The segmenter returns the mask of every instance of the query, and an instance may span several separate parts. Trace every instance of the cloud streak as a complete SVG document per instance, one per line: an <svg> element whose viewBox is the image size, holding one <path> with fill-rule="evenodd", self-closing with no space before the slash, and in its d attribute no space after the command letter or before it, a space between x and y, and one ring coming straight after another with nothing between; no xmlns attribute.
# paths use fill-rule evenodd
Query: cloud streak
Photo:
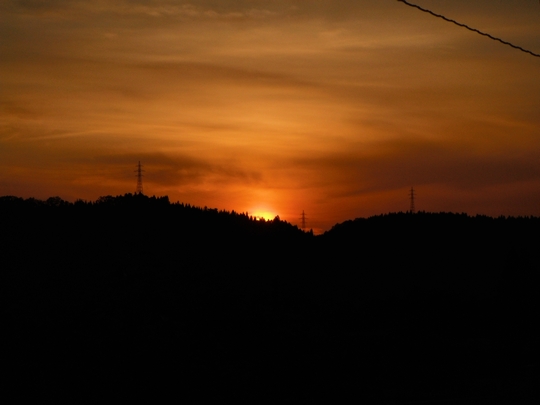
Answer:
<svg viewBox="0 0 540 405"><path fill-rule="evenodd" d="M418 140L416 141L391 141L373 147L370 151L356 154L344 153L316 158L302 159L292 164L303 170L322 172L327 174L322 183L314 182L318 186L330 189L329 197L348 196L402 188L408 184L423 185L439 185L451 188L470 190L486 188L510 183L534 181L540 181L540 169L536 163L540 148L517 154L493 153L487 154L464 147L458 143L445 143Z"/></svg>
<svg viewBox="0 0 540 405"><path fill-rule="evenodd" d="M253 171L246 171L236 164L230 161L218 162L212 162L186 155L170 155L159 153L144 153L140 154L125 154L101 155L94 157L92 161L105 168L110 167L125 172L127 167L133 166L133 161L141 161L146 168L146 181L162 186L179 188L185 185L195 185L205 183L223 184L232 183L240 183L246 185L252 185L260 183L263 177L261 173Z"/></svg>
<svg viewBox="0 0 540 405"><path fill-rule="evenodd" d="M89 14L97 15L113 13L117 15L145 16L156 18L174 17L178 18L199 19L205 18L216 19L242 19L247 18L262 19L276 16L280 13L264 8L260 8L253 4L238 4L223 2L217 2L199 1L195 4L172 0L138 1L121 0L109 1L97 0L90 3L82 0L72 0L68 2L57 0L6 0L0 8L4 11L19 14L59 17L63 18L67 16L76 17ZM260 2L261 7L268 2Z"/></svg>

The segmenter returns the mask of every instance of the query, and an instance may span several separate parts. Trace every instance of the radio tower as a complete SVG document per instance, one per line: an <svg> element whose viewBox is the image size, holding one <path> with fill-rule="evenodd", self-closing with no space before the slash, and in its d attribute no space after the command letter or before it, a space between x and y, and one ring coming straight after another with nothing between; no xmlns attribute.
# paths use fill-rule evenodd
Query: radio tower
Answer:
<svg viewBox="0 0 540 405"><path fill-rule="evenodd" d="M410 198L410 213L414 214L415 212L415 194L414 189L412 186L409 194Z"/></svg>
<svg viewBox="0 0 540 405"><path fill-rule="evenodd" d="M306 225L306 218L304 210L303 209L302 214L300 218L301 222L301 228L304 232L305 231Z"/></svg>
<svg viewBox="0 0 540 405"><path fill-rule="evenodd" d="M142 170L142 166L139 160L137 167L137 170L134 171L137 173L137 187L135 193L136 194L143 194L143 186L142 179L144 170Z"/></svg>

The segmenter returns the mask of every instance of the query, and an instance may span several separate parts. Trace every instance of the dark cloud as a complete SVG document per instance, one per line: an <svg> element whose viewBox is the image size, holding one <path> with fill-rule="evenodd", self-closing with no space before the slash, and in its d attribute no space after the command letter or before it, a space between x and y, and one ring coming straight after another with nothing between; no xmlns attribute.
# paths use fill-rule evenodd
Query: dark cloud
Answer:
<svg viewBox="0 0 540 405"><path fill-rule="evenodd" d="M70 17L84 4L83 0L5 0L0 3L0 10L4 13L9 13L26 15L45 16L53 16L63 18Z"/></svg>
<svg viewBox="0 0 540 405"><path fill-rule="evenodd" d="M212 162L187 155L169 155L158 153L124 154L99 155L93 158L94 164L101 165L106 171L109 166L115 171L119 170L127 175L126 168L134 167L139 160L144 165L145 173L145 181L158 185L170 187L174 186L195 185L205 183L213 184L228 183L239 183L245 185L253 185L262 182L262 173L242 169L232 161Z"/></svg>
<svg viewBox="0 0 540 405"><path fill-rule="evenodd" d="M298 78L293 75L265 71L260 69L250 68L239 66L227 66L215 63L189 62L179 61L181 62L158 62L138 64L131 66L125 66L141 70L149 75L150 81L152 77L159 77L160 81L164 83L192 83L195 81L204 82L210 85L216 82L221 82L226 84L239 86L260 87L283 88L306 89L306 90L320 88L317 84L304 79ZM167 78L171 79L169 82Z"/></svg>
<svg viewBox="0 0 540 405"><path fill-rule="evenodd" d="M350 196L403 188L409 185L437 185L466 190L473 190L500 185L532 181L540 181L540 168L537 163L537 156L540 150L503 153L484 153L480 150L476 150L465 144L428 141L398 141L394 140L374 147L365 152L332 154L325 156L297 160L293 165L313 173L326 173L312 181L314 187L328 188L330 197Z"/></svg>
<svg viewBox="0 0 540 405"><path fill-rule="evenodd" d="M41 112L36 111L35 109L29 108L25 104L21 102L17 102L10 100L0 101L0 113L4 118L8 117L12 117L20 119L34 119L44 116Z"/></svg>

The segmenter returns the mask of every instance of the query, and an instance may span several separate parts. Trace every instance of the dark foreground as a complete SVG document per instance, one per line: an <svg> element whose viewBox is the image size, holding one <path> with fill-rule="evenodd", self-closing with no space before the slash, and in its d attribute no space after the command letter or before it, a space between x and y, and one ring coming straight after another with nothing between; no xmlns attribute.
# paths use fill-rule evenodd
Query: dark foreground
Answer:
<svg viewBox="0 0 540 405"><path fill-rule="evenodd" d="M317 238L281 221L257 222L244 215L169 203L167 199L128 195L89 203L68 204L54 199L46 203L2 197L0 201L2 363L4 395L19 399L48 398L69 402L166 398L194 402L238 400L260 403L323 401L380 404L451 403L540 403L539 254L540 220L533 218L493 218L448 214L395 214L343 223Z"/></svg>

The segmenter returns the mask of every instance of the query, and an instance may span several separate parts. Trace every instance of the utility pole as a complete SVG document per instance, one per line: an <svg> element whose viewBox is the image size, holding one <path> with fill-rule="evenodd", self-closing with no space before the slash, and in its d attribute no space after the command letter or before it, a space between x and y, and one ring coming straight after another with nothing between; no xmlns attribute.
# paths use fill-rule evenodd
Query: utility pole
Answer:
<svg viewBox="0 0 540 405"><path fill-rule="evenodd" d="M136 194L143 194L143 186L142 179L144 170L142 170L143 164L142 166L139 160L137 167L137 170L134 171L137 173L137 187L135 193Z"/></svg>
<svg viewBox="0 0 540 405"><path fill-rule="evenodd" d="M415 192L413 187L411 187L411 189L409 193L410 199L410 213L414 214L415 212Z"/></svg>

